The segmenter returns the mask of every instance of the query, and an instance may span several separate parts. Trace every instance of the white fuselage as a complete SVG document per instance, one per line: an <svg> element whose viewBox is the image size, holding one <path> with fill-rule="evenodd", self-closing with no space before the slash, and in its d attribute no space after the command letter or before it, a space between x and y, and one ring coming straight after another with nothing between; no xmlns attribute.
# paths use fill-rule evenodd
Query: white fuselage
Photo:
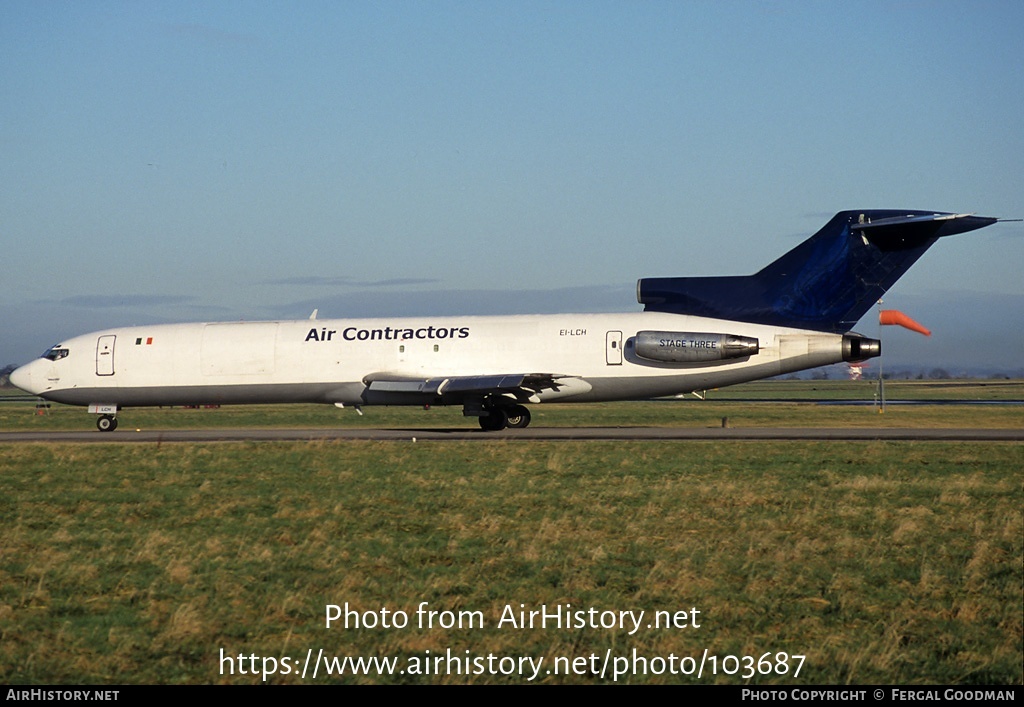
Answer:
<svg viewBox="0 0 1024 707"><path fill-rule="evenodd" d="M414 318L172 324L110 329L71 338L58 345L67 352L54 360L43 357L17 370L13 379L18 386L54 401L83 405L138 406L215 403L421 404L424 398L374 393L372 382L539 373L560 378L560 385L535 392L521 402L556 400L589 401L658 397L728 385L843 361L843 335L654 312L614 314L573 314L476 317L456 316ZM755 339L760 350L744 357L698 362L659 362L637 356L634 341L639 331L719 333ZM437 403L461 402L438 396Z"/></svg>

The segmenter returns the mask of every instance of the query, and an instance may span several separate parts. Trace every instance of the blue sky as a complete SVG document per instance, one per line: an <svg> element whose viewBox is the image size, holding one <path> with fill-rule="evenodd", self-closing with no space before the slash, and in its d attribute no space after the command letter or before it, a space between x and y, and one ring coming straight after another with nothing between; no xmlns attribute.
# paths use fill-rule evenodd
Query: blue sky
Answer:
<svg viewBox="0 0 1024 707"><path fill-rule="evenodd" d="M550 2L173 2L7 2L0 3L0 257L0 364L25 362L61 338L108 326L159 322L306 317L315 306L324 317L420 314L638 310L634 288L638 276L751 274L816 230L836 211L849 208L911 208L1023 217L1024 5L1017 2ZM939 242L891 291L886 301L933 328L933 338L885 331L887 364L1024 369L1024 226L1011 222ZM859 329L877 335L868 315Z"/></svg>

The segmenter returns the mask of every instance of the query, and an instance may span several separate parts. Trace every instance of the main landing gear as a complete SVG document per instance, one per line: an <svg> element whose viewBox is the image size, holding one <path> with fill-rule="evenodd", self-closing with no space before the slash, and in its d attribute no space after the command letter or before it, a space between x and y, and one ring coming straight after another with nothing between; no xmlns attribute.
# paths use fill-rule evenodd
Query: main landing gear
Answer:
<svg viewBox="0 0 1024 707"><path fill-rule="evenodd" d="M97 429L102 432L111 432L117 429L118 423L116 417L108 414L103 414L97 420Z"/></svg>
<svg viewBox="0 0 1024 707"><path fill-rule="evenodd" d="M499 431L506 428L522 429L528 426L531 419L530 410L525 406L519 405L511 406L493 406L484 408L486 414L480 415L478 419L480 427L486 431Z"/></svg>

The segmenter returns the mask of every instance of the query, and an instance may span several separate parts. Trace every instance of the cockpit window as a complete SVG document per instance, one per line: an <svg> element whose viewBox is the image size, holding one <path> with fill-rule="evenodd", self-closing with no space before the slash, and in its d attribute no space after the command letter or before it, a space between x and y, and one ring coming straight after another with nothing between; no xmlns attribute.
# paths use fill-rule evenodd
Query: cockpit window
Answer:
<svg viewBox="0 0 1024 707"><path fill-rule="evenodd" d="M60 347L59 345L50 348L41 356L52 361L56 361L69 355L69 349Z"/></svg>

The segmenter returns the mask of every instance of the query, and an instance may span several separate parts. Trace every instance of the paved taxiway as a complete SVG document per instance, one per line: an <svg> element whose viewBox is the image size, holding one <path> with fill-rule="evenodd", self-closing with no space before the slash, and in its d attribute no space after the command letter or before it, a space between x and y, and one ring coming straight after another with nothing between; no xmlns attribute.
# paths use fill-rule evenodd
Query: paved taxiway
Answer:
<svg viewBox="0 0 1024 707"><path fill-rule="evenodd" d="M1024 441L1024 429L940 428L716 428L618 427L584 427L578 428L532 427L521 430L507 430L496 433L469 428L383 429L278 429L120 430L110 433L92 431L0 432L0 443L44 443L67 442L104 443L161 443L184 442L336 440L448 441L457 440L487 441L571 440L617 441L638 440L696 440L719 441L739 440L840 441L896 440L925 441Z"/></svg>

